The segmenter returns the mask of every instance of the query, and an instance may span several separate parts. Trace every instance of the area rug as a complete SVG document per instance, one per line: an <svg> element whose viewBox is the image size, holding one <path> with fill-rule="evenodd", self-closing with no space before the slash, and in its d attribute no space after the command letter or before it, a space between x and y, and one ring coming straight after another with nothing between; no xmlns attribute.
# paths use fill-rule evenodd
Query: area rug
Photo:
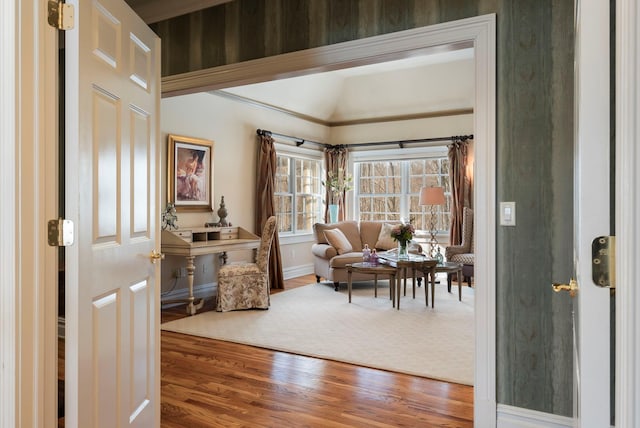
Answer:
<svg viewBox="0 0 640 428"><path fill-rule="evenodd" d="M402 297L399 311L393 308L389 296L387 281L380 281L376 299L371 282L354 283L352 303L348 303L347 291L342 286L340 292L334 292L333 284L325 283L308 285L272 295L270 309L226 312L211 311L161 324L163 330L245 344L275 350L350 363L363 366L469 385L473 385L474 349L474 306L473 289L464 286L462 302L458 301L457 285L453 287L452 293L448 293L444 284L436 286L435 307L426 307L423 287L417 288L415 300L411 295L411 286L407 291L407 296Z"/></svg>

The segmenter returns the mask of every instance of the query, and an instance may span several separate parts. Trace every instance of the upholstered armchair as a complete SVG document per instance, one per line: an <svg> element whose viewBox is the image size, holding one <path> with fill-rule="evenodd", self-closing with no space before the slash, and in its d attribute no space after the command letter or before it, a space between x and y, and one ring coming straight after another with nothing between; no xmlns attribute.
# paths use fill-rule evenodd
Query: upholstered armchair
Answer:
<svg viewBox="0 0 640 428"><path fill-rule="evenodd" d="M262 231L261 242L257 254L255 263L243 263L223 265L218 272L218 286L217 311L223 312L244 309L268 309L270 304L269 279L269 259L272 242L276 227L276 216L271 216L266 222Z"/></svg>
<svg viewBox="0 0 640 428"><path fill-rule="evenodd" d="M463 268L462 272L465 280L470 287L471 285L471 278L473 277L474 269L474 244L473 233L474 229L473 220L473 210L467 207L463 209L462 240L461 245L447 246L445 249L445 256L447 261L461 263L463 264Z"/></svg>

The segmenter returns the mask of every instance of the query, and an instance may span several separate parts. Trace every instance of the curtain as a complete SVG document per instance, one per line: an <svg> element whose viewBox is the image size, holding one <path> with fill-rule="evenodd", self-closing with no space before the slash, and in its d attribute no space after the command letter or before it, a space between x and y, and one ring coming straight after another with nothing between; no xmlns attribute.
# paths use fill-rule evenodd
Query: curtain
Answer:
<svg viewBox="0 0 640 428"><path fill-rule="evenodd" d="M327 147L325 150L325 159L327 176L326 176L325 180L329 180L329 172L333 173L335 177L342 175L339 179L342 180L346 179L347 171L348 151L346 147L342 145L336 145L338 146ZM343 221L345 218L345 194L344 190L338 197L338 200L333 200L333 195L327 186L325 198L327 202L325 206L325 212L324 217L325 223L329 223L328 205L333 201L333 203L338 205L338 221Z"/></svg>
<svg viewBox="0 0 640 428"><path fill-rule="evenodd" d="M260 235L268 218L275 214L274 200L276 164L276 151L274 145L274 141L270 134L265 135L258 135L259 152L258 157L257 185L255 195L255 211L256 215L255 220L255 232ZM269 273L270 287L276 289L284 289L284 284L282 265L282 257L280 252L279 239L277 229L271 245L269 264Z"/></svg>
<svg viewBox="0 0 640 428"><path fill-rule="evenodd" d="M462 238L462 233L463 211L465 206L472 208L472 177L469 177L468 171L469 159L469 141L456 139L448 148L448 155L450 163L449 175L450 179L452 200L451 211L450 234L450 245L460 245Z"/></svg>

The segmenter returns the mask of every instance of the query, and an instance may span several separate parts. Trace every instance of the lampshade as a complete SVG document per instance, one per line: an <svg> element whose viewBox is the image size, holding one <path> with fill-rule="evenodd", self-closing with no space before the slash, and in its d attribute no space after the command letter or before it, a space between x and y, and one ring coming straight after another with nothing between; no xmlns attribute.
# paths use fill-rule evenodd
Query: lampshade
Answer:
<svg viewBox="0 0 640 428"><path fill-rule="evenodd" d="M419 205L444 205L445 201L444 188L442 187L423 187L420 192Z"/></svg>

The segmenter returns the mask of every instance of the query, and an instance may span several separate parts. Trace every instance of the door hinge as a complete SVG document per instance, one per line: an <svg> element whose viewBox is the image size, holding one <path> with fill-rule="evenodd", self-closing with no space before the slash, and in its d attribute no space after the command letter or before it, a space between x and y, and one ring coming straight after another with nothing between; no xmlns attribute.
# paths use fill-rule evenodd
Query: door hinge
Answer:
<svg viewBox="0 0 640 428"><path fill-rule="evenodd" d="M71 30L74 26L74 8L72 4L66 4L61 1L49 0L48 3L48 22L50 26L60 30Z"/></svg>
<svg viewBox="0 0 640 428"><path fill-rule="evenodd" d="M74 226L72 221L61 218L53 220L49 220L48 225L48 245L56 247L73 245L74 240Z"/></svg>
<svg viewBox="0 0 640 428"><path fill-rule="evenodd" d="M596 238L592 242L592 279L595 284L600 287L607 287L612 289L616 287L616 274L615 267L616 261L615 240L615 236L601 236Z"/></svg>

